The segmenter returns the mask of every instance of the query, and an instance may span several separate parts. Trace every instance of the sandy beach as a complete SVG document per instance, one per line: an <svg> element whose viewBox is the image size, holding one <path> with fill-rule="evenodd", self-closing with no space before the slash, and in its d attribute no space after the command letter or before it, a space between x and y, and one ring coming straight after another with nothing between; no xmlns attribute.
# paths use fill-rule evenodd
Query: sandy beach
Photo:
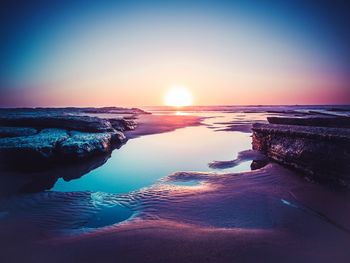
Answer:
<svg viewBox="0 0 350 263"><path fill-rule="evenodd" d="M262 260L268 262L328 262L332 260L345 263L350 260L348 248L350 241L350 195L346 188L319 183L300 173L286 168L270 160L265 160L262 154L249 149L251 139L245 130L222 128L233 125L250 125L254 122L266 123L266 116L277 115L261 109L252 112L215 112L180 114L142 114L135 117L136 129L124 132L129 141L119 149L113 150L113 157L109 154L93 158L93 165L86 162L72 163L36 173L35 177L50 178L50 184L44 184L44 189L40 188L40 181L34 180L29 184L38 186L29 193L23 193L23 185L28 184L28 178L32 173L5 170L0 178L10 186L4 187L0 201L0 230L2 251L0 258L2 262L16 262L24 259L28 262L166 262L252 262ZM207 171L176 170L143 187L139 187L132 191L119 193L96 191L78 191L46 190L58 183L64 189L74 182L84 183L94 172L114 162L114 156L124 149L128 152L128 144L135 142L135 150L143 152L143 140L152 139L149 145L166 140L172 144L168 136L180 136L175 146L195 131L201 136L213 136L213 145L221 145L218 136L224 137L246 136L248 144L242 145L243 151L237 153L236 159L212 161L205 156ZM247 170L243 164L259 161L261 165ZM191 137L192 147L196 147L196 139ZM237 169L242 172L231 172L227 169ZM278 112L278 116L284 116L286 112ZM197 145L206 145L199 139ZM215 157L215 151L206 155ZM113 177L118 181L118 173ZM144 151L152 153L147 147ZM290 116L298 113L286 113ZM169 152L175 152L171 146ZM183 141L187 145L191 141ZM160 152L160 157L166 153ZM223 140L222 145L228 144Z"/></svg>

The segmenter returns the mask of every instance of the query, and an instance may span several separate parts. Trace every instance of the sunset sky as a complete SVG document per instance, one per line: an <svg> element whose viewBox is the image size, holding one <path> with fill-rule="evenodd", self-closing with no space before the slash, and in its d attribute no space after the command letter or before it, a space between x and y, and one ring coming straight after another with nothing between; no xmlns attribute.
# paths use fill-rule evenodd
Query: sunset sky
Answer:
<svg viewBox="0 0 350 263"><path fill-rule="evenodd" d="M31 106L136 106L162 105L168 89L176 84L187 88L195 105L278 104L350 104L350 6L340 1L294 1L232 1L181 1L25 1L21 4L1 4L0 85L0 107Z"/></svg>

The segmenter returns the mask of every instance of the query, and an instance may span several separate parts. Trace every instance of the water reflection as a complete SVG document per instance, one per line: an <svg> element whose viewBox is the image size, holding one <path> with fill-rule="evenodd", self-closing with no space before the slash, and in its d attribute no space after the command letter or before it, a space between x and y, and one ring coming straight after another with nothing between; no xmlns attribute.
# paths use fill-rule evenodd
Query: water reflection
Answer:
<svg viewBox="0 0 350 263"><path fill-rule="evenodd" d="M83 177L78 180L73 180L69 182L59 179L53 187L53 191L100 191L112 193L125 193L148 186L156 182L160 178L177 171L214 171L206 165L212 160L222 160L235 158L239 152L251 148L251 142L250 134L238 132L215 132L206 126L197 126L195 127L189 127L166 133L145 136L130 140L120 149L113 152L111 158L102 166L88 173ZM250 170L250 163L242 163L242 165L228 169L224 172L237 172ZM217 113L221 120L224 119L232 118L232 114L227 114ZM206 124L211 124L217 120L215 117L210 120L206 120Z"/></svg>
<svg viewBox="0 0 350 263"><path fill-rule="evenodd" d="M6 195L18 192L36 192L48 190L67 192L74 191L93 191L113 193L125 193L151 185L161 178L176 171L193 171L212 172L214 167L208 167L208 163L214 160L232 160L237 157L238 153L251 148L251 139L249 133L220 131L216 128L223 127L231 121L240 118L244 121L251 119L258 120L266 118L266 114L258 113L251 113L247 114L218 112L187 112L179 111L171 113L177 115L194 115L205 118L202 126L187 127L166 133L143 136L129 140L127 144L107 156L99 156L83 162L61 165L46 171L26 173L22 177L10 175L6 176L2 173L0 180L8 184L1 184L1 193ZM245 162L241 162L223 169L214 172L237 172L248 171L259 165L250 162L255 159L249 159ZM158 112L154 114L165 114L169 116L169 112ZM20 178L17 180L8 180L8 178Z"/></svg>
<svg viewBox="0 0 350 263"><path fill-rule="evenodd" d="M98 213L93 214L91 218L83 225L83 227L88 228L97 228L106 226L111 225L122 222L128 219L132 216L133 212L128 208L124 207L120 205L117 204L113 206L108 206L104 207L98 211Z"/></svg>
<svg viewBox="0 0 350 263"><path fill-rule="evenodd" d="M47 170L29 172L10 169L2 169L0 172L0 197L14 194L19 192L26 193L38 192L51 189L54 186L58 179L68 182L80 178L84 175L106 163L106 162L110 157L110 155L105 155L101 156L97 156L83 161L59 165Z"/></svg>

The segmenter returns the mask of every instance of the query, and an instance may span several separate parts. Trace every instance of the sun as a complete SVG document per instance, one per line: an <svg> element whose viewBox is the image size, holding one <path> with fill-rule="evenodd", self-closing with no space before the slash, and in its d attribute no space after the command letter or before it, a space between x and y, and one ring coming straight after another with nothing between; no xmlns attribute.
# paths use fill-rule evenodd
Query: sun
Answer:
<svg viewBox="0 0 350 263"><path fill-rule="evenodd" d="M164 104L167 106L179 107L188 106L192 105L192 96L188 89L184 86L180 86L176 85L178 86L171 86L167 91L164 97Z"/></svg>

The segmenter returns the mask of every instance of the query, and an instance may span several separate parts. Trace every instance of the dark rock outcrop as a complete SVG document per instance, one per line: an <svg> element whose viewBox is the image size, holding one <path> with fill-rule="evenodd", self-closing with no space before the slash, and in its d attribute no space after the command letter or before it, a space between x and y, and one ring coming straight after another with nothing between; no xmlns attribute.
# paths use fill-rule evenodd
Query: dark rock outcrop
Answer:
<svg viewBox="0 0 350 263"><path fill-rule="evenodd" d="M19 169L23 169L35 167L41 168L45 168L52 163L57 154L56 152L56 148L59 143L65 140L69 137L68 133L64 130L58 129L45 129L37 134L28 136L24 136L5 138L0 138L0 159L9 165Z"/></svg>
<svg viewBox="0 0 350 263"><path fill-rule="evenodd" d="M119 131L127 131L134 130L136 127L136 122L132 120L123 118L116 119L114 118L112 119L108 119L108 120L111 124L113 128Z"/></svg>
<svg viewBox="0 0 350 263"><path fill-rule="evenodd" d="M104 155L109 153L114 149L119 147L126 142L126 138L121 132L114 130L109 132L93 133L74 131L67 132L66 130L58 129L45 129L36 134L28 136L24 136L0 138L0 160L8 166L22 170L40 170L45 169L59 163L69 163L74 161L88 158L99 155Z"/></svg>
<svg viewBox="0 0 350 263"><path fill-rule="evenodd" d="M21 170L41 170L51 168L57 164L66 163L71 163L96 156L107 155L114 149L119 147L126 142L126 138L122 132L135 129L137 123L132 119L124 119L123 114L119 117L109 119L79 115L86 111L92 110L100 113L121 111L122 114L127 113L132 115L136 112L142 112L144 111L133 109L127 109L111 107L102 109L92 108L85 108L81 109L77 108L37 109L0 109L0 167L6 166Z"/></svg>
<svg viewBox="0 0 350 263"><path fill-rule="evenodd" d="M127 114L150 114L150 113L140 109L136 108L131 108L113 107L104 107L100 108L79 108L79 110L85 113L110 113Z"/></svg>
<svg viewBox="0 0 350 263"><path fill-rule="evenodd" d="M37 133L37 130L33 128L19 127L0 127L0 138L7 137L27 136L33 135Z"/></svg>
<svg viewBox="0 0 350 263"><path fill-rule="evenodd" d="M104 154L108 153L113 150L116 146L122 145L121 144L126 141L126 137L120 132L114 130L113 132L95 133L86 133L75 131L71 132L69 137L58 144L57 148L60 156L65 158L78 159L86 158L91 156Z"/></svg>
<svg viewBox="0 0 350 263"><path fill-rule="evenodd" d="M90 107L78 108L74 107L56 108L44 108L39 107L35 108L0 108L0 116L14 116L18 115L33 116L50 116L65 115L69 114L74 115L84 115L85 113L102 114L115 114L130 115L147 114L151 114L143 110L136 108L109 107L104 107L100 108Z"/></svg>
<svg viewBox="0 0 350 263"><path fill-rule="evenodd" d="M25 127L48 128L59 128L69 130L75 130L89 132L102 132L114 130L113 129L111 124L108 120L95 117L85 116L72 116L68 115L56 116L26 116L20 115L18 116L0 116L0 126L8 126Z"/></svg>
<svg viewBox="0 0 350 263"><path fill-rule="evenodd" d="M350 118L348 117L336 117L332 116L334 117L306 117L302 118L282 117L267 117L268 122L272 124L292 125L307 126L324 127L345 128L350 128Z"/></svg>
<svg viewBox="0 0 350 263"><path fill-rule="evenodd" d="M350 185L350 129L340 128L316 127L291 125L269 124L254 124L252 129L253 131L253 149L258 150L266 154L269 158L287 166L294 168L310 176L319 181L332 181L338 183Z"/></svg>

